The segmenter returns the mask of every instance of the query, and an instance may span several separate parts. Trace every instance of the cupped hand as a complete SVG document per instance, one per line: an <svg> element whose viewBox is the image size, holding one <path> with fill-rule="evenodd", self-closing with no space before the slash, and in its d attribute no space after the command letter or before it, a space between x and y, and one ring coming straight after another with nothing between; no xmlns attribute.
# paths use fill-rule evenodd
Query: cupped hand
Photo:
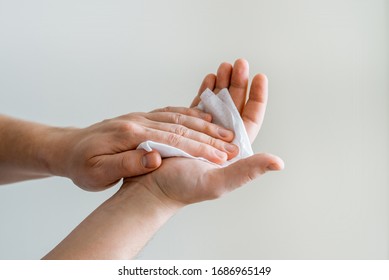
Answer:
<svg viewBox="0 0 389 280"><path fill-rule="evenodd" d="M169 107L155 110L149 113L133 113L100 122L84 129L68 129L66 134L61 133L61 139L58 146L62 153L53 169L54 174L71 178L75 184L84 189L92 191L102 190L115 184L122 178L141 175L157 169L161 163L160 155L155 151L149 152L135 149L141 142L149 140L166 144L179 148L194 156L202 157L216 163L221 163L237 155L238 149L235 145L228 143L233 140L233 132L211 123L211 116L193 108Z"/></svg>
<svg viewBox="0 0 389 280"><path fill-rule="evenodd" d="M173 158L165 159L159 169L147 175L126 179L123 186L124 189L130 189L132 184L141 184L164 202L179 205L184 205L216 198L256 178L267 171L283 169L284 163L279 157L268 154L256 154L250 157L240 160L224 168L198 160L179 158ZM221 64L216 75L210 74L206 76L197 95L192 103L191 107L195 107L200 101L199 95L208 87L216 93L223 88L228 88L236 106L241 115L251 142L253 142L258 133L263 121L267 99L267 79L265 75L257 74L252 81L247 102L246 98L249 76L248 62L242 59L238 59L233 66L227 63Z"/></svg>
<svg viewBox="0 0 389 280"><path fill-rule="evenodd" d="M203 91L208 88L217 94L222 88L227 88L243 120L247 132L251 142L253 142L257 136L264 119L268 96L268 82L267 77L263 74L256 74L251 81L248 101L247 98L247 92L249 80L249 65L247 61L243 59L237 59L233 66L230 64L225 62L220 65L217 71L217 74L210 73L204 78L197 95L194 99L191 105L192 108L198 105L200 101L200 96Z"/></svg>

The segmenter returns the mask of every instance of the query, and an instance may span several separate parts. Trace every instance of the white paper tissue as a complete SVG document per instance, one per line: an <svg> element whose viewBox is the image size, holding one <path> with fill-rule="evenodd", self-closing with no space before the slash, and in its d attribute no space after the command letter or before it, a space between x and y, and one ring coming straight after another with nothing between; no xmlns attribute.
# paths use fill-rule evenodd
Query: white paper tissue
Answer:
<svg viewBox="0 0 389 280"><path fill-rule="evenodd" d="M252 148L244 124L238 111L235 106L233 101L227 89L223 89L216 95L209 89L207 89L200 95L201 101L197 107L201 110L212 115L212 123L216 124L231 130L235 132L235 139L231 142L239 147L239 154L234 158L224 163L223 166L228 165L240 159L253 155ZM195 157L177 148L164 144L151 141L144 141L136 149L143 149L147 151L157 150L160 154L162 158L173 157L184 157L202 160L208 162L206 159L199 157Z"/></svg>

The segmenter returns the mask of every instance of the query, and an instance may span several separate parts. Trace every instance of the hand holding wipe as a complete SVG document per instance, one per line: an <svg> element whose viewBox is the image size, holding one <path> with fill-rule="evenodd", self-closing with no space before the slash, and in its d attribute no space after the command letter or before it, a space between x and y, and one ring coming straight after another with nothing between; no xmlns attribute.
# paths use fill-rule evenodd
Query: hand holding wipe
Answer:
<svg viewBox="0 0 389 280"><path fill-rule="evenodd" d="M201 101L198 105L197 108L212 115L212 122L228 129L234 131L235 136L232 143L239 147L239 153L236 157L229 160L222 164L221 166L226 166L240 159L253 155L253 153L249 138L245 129L243 121L229 93L228 89L224 88L217 95L207 88L200 96ZM144 141L136 149L143 149L147 151L157 150L160 154L162 158L175 157L183 157L202 160L211 163L211 162L201 157L195 157L175 147L152 141Z"/></svg>

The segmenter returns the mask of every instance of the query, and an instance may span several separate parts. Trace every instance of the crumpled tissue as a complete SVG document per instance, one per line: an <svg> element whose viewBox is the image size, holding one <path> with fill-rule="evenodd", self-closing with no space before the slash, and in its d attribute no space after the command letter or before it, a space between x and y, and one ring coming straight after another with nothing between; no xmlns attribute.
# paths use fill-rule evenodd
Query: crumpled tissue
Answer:
<svg viewBox="0 0 389 280"><path fill-rule="evenodd" d="M226 166L240 159L253 155L251 144L242 119L227 89L226 88L221 90L218 94L214 94L210 89L206 89L200 96L201 101L197 107L201 110L212 115L212 123L214 123L230 130L234 131L235 135L234 140L231 142L239 147L239 154L235 157L225 162L222 166ZM143 149L147 151L157 150L160 154L162 158L173 157L183 157L202 160L211 163L208 160L201 157L195 157L187 153L180 149L164 144L152 141L144 141L136 149Z"/></svg>

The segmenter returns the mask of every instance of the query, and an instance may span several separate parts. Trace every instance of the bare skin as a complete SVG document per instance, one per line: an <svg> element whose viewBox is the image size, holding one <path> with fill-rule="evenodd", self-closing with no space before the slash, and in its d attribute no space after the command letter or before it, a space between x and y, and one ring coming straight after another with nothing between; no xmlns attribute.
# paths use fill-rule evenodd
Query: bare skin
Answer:
<svg viewBox="0 0 389 280"><path fill-rule="evenodd" d="M215 163L221 163L235 156L238 152L238 148L230 143L233 138L233 132L211 123L211 116L196 109L173 107L168 107L147 113L133 113L104 121L83 129L75 128L59 128L15 119L0 115L0 184L8 183L56 175L70 178L77 186L90 191L99 191L107 188L117 183L121 178L141 175L152 171L159 167L161 163L160 155L156 152L147 152L143 150L135 150L139 143L147 140L151 140L177 147L191 154L204 157Z"/></svg>
<svg viewBox="0 0 389 280"><path fill-rule="evenodd" d="M171 158L163 160L161 167L149 174L125 179L124 183L118 192L99 207L88 217L65 239L44 258L48 259L129 259L135 257L153 235L169 218L186 205L207 200L215 199L237 188L271 170L282 170L284 165L282 159L269 154L256 154L223 168L198 160L182 158ZM207 87L217 92L224 87L228 88L237 107L244 121L249 136L252 142L257 135L262 124L267 100L267 78L260 74L254 77L250 87L248 100L246 103L246 93L248 85L248 64L244 59L240 59L235 62L234 66L224 63L219 67L217 75L211 74L206 76L200 88L199 94ZM198 105L199 99L196 95L191 107Z"/></svg>

